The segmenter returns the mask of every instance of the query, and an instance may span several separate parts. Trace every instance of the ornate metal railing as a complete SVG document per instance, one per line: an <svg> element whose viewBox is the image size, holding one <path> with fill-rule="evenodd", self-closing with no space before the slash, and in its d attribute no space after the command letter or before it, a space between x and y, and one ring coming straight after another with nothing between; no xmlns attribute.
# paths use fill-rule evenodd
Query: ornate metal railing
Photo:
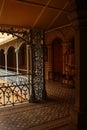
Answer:
<svg viewBox="0 0 87 130"><path fill-rule="evenodd" d="M0 106L13 105L14 107L14 105L19 103L28 102L29 100L29 84L28 83L24 84L26 83L22 84L20 84L20 85L12 83L13 84L2 83L4 84L0 84Z"/></svg>
<svg viewBox="0 0 87 130"><path fill-rule="evenodd" d="M29 88L30 84L28 80L28 74L22 74L24 75L18 74L14 75L4 75L0 76L1 79L3 79L3 83L0 83L0 106L13 105L13 106L20 103L29 102ZM6 79L6 83L5 81L4 79Z"/></svg>

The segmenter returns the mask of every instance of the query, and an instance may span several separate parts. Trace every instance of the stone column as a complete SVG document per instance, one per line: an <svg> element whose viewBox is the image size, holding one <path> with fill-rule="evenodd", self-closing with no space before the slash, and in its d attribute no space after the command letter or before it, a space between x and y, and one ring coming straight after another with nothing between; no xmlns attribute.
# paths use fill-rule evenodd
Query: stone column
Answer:
<svg viewBox="0 0 87 130"><path fill-rule="evenodd" d="M19 64L18 61L19 63L18 57L18 53L19 49L17 48L15 49L16 57L16 74L18 75L19 73ZM19 76L16 77L18 78L16 79L18 84L20 83Z"/></svg>
<svg viewBox="0 0 87 130"><path fill-rule="evenodd" d="M7 75L7 51L4 52L5 56L5 69Z"/></svg>
<svg viewBox="0 0 87 130"><path fill-rule="evenodd" d="M19 74L19 68L18 57L18 53L19 49L17 49L19 48L15 49L16 57L16 73Z"/></svg>

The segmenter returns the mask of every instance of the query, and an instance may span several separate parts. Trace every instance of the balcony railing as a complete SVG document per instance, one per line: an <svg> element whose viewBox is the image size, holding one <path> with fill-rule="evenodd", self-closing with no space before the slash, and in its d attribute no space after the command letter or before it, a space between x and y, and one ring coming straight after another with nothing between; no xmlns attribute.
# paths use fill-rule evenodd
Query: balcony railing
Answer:
<svg viewBox="0 0 87 130"><path fill-rule="evenodd" d="M1 83L0 84L0 106L13 105L13 106L17 104L28 102L29 102L29 88L30 84L28 80L28 74L14 74L14 72L12 76L12 74L8 75L0 75L0 80L1 78L3 82Z"/></svg>
<svg viewBox="0 0 87 130"><path fill-rule="evenodd" d="M22 84L18 85L13 83L12 84L8 84L2 83L4 84L0 84L0 106L13 105L20 103L27 102L29 101L29 84Z"/></svg>

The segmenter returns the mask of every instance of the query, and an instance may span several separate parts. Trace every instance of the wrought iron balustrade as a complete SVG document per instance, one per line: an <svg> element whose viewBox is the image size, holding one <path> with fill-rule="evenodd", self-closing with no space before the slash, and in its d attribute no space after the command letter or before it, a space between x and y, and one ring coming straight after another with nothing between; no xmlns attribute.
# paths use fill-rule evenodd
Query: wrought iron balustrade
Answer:
<svg viewBox="0 0 87 130"><path fill-rule="evenodd" d="M3 83L0 83L0 106L13 105L19 104L20 103L29 102L29 89L30 83L28 79L28 74L21 74L23 75L19 74L15 74L17 75L4 75L0 76L1 80L2 78L3 80ZM4 80L4 79L6 79L6 83Z"/></svg>
<svg viewBox="0 0 87 130"><path fill-rule="evenodd" d="M29 84L28 83L24 84L22 84L18 85L13 83L12 84L8 84L2 83L4 84L0 84L0 106L13 105L20 103L27 102L29 101Z"/></svg>

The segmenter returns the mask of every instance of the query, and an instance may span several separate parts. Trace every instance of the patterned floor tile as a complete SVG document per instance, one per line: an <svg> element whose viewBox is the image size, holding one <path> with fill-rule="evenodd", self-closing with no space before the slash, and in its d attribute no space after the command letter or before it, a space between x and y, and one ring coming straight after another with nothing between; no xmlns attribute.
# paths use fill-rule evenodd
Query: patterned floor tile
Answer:
<svg viewBox="0 0 87 130"><path fill-rule="evenodd" d="M74 97L74 93L72 89L63 88L56 83L51 85L48 83L46 86L48 96L48 100L44 102L40 103L36 103L26 104L19 105L12 107L10 107L0 108L0 130L50 130L50 127L54 127L54 129L56 125L61 124L67 123L69 119L70 113L74 103L73 101Z"/></svg>

